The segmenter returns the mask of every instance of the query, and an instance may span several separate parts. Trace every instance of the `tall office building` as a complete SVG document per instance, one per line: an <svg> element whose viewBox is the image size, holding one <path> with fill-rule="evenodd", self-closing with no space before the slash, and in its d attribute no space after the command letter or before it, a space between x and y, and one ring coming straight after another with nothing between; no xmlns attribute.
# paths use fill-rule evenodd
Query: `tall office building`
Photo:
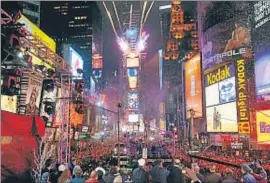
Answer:
<svg viewBox="0 0 270 183"><path fill-rule="evenodd" d="M10 14L16 15L17 12L20 11L30 20L35 24L38 26L40 26L40 9L41 5L40 1L2 1L1 4L1 8L3 9Z"/></svg>

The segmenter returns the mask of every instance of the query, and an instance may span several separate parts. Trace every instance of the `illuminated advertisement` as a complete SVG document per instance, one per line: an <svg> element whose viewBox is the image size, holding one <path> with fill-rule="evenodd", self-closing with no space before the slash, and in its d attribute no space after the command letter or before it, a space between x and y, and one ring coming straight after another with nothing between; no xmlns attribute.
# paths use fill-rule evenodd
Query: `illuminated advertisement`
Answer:
<svg viewBox="0 0 270 183"><path fill-rule="evenodd" d="M137 77L130 77L128 78L129 84L129 88L133 89L137 88Z"/></svg>
<svg viewBox="0 0 270 183"><path fill-rule="evenodd" d="M270 39L269 35L270 29L270 2L268 1L255 1L253 6L254 18L254 24L253 35L252 35L254 47L255 59L255 71L256 91L257 95L260 100L270 100L270 71L269 73L270 67Z"/></svg>
<svg viewBox="0 0 270 183"><path fill-rule="evenodd" d="M138 73L137 69L133 69L131 68L127 70L128 75L129 77L133 77L138 75Z"/></svg>
<svg viewBox="0 0 270 183"><path fill-rule="evenodd" d="M202 41L202 59L203 71L211 67L224 62L229 61L235 60L241 58L248 58L252 57L251 44L251 40L250 27L248 23L247 18L238 17L231 19L215 25L203 32Z"/></svg>
<svg viewBox="0 0 270 183"><path fill-rule="evenodd" d="M202 92L201 73L200 54L198 54L189 60L185 63L185 89L186 103L186 107L187 111L192 108L195 112L195 118L202 117ZM189 116L189 112L187 112L187 116Z"/></svg>
<svg viewBox="0 0 270 183"><path fill-rule="evenodd" d="M75 104L71 104L71 112L70 116L71 124L75 126L80 125L83 123L84 115L85 114L80 114L75 111Z"/></svg>
<svg viewBox="0 0 270 183"><path fill-rule="evenodd" d="M236 103L234 102L230 102L232 103L228 103L216 106L206 108L207 130L207 132L238 132L237 118Z"/></svg>
<svg viewBox="0 0 270 183"><path fill-rule="evenodd" d="M128 95L128 105L129 109L134 110L140 109L139 108L139 100L138 93L135 91L131 91L133 92L129 92Z"/></svg>
<svg viewBox="0 0 270 183"><path fill-rule="evenodd" d="M139 58L140 57L136 56L131 55L133 56L128 55L126 59L126 63L128 68L140 67L139 66Z"/></svg>
<svg viewBox="0 0 270 183"><path fill-rule="evenodd" d="M236 102L237 95L236 94L236 87L235 66L232 64L228 64L222 66L215 70L204 75L205 89L206 116L207 120L207 132L237 132L238 130Z"/></svg>
<svg viewBox="0 0 270 183"><path fill-rule="evenodd" d="M128 117L128 122L132 123L136 123L139 122L139 114L129 114Z"/></svg>
<svg viewBox="0 0 270 183"><path fill-rule="evenodd" d="M257 140L259 144L270 144L270 110L266 110L262 111L258 111L256 114L257 128Z"/></svg>
<svg viewBox="0 0 270 183"><path fill-rule="evenodd" d="M138 30L133 28L134 29L127 29L126 33L125 34L126 38L131 39L136 39L137 38Z"/></svg>
<svg viewBox="0 0 270 183"><path fill-rule="evenodd" d="M248 97L247 99L248 93L247 83L246 72L246 64L245 60L241 59L236 61L237 83L236 91L237 89L237 103L238 121L240 123L244 123L249 124L249 112Z"/></svg>
<svg viewBox="0 0 270 183"><path fill-rule="evenodd" d="M1 95L1 110L6 111L13 113L17 113L17 96L15 95L13 96Z"/></svg>
<svg viewBox="0 0 270 183"><path fill-rule="evenodd" d="M46 112L45 111L45 106L46 106L44 102L51 102L55 104L56 103L57 91L57 87L55 87L54 90L49 92L45 90L43 90L42 103L41 102L40 116L42 117L46 117L48 119L48 123L50 123L51 124L50 126L52 126L53 120L54 115L50 115ZM48 126L50 125L48 124L46 125Z"/></svg>
<svg viewBox="0 0 270 183"><path fill-rule="evenodd" d="M103 67L103 59L99 54L95 54L92 58L92 68L95 69L102 69Z"/></svg>
<svg viewBox="0 0 270 183"><path fill-rule="evenodd" d="M25 114L36 114L38 112L39 108L40 100L41 98L42 82L41 80L36 79L30 75L29 74L28 79L29 77L28 84L26 95L26 107Z"/></svg>
<svg viewBox="0 0 270 183"><path fill-rule="evenodd" d="M16 21L16 23L20 23L25 25L23 26L30 32L46 46L51 49L51 51L55 52L56 50L56 42L51 38L47 35L34 24L28 19L25 16L21 14L19 18Z"/></svg>
<svg viewBox="0 0 270 183"><path fill-rule="evenodd" d="M77 72L77 69L82 69L83 71L83 60L81 56L73 49L70 46L71 59L71 61L72 75L75 76L82 78L81 77Z"/></svg>

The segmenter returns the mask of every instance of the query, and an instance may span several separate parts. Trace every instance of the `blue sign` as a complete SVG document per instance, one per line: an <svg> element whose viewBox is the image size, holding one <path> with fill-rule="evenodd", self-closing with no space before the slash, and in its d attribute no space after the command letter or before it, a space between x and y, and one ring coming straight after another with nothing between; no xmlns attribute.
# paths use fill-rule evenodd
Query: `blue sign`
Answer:
<svg viewBox="0 0 270 183"><path fill-rule="evenodd" d="M128 72L128 76L131 77L137 76L138 72L137 74L137 69L128 69L127 72Z"/></svg>
<svg viewBox="0 0 270 183"><path fill-rule="evenodd" d="M136 39L138 33L137 29L128 29L125 34L126 36L126 38L131 39Z"/></svg>

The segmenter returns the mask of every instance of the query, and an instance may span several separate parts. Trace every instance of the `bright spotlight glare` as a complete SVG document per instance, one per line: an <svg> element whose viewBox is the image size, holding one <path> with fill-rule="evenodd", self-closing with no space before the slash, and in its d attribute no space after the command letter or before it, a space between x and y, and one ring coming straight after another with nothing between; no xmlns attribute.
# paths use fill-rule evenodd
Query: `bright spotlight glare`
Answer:
<svg viewBox="0 0 270 183"><path fill-rule="evenodd" d="M22 52L18 52L17 56L20 58L23 58L23 53Z"/></svg>
<svg viewBox="0 0 270 183"><path fill-rule="evenodd" d="M101 107L99 106L102 106L101 102L99 102L98 101L97 106Z"/></svg>
<svg viewBox="0 0 270 183"><path fill-rule="evenodd" d="M149 35L145 35L147 36L143 36L139 41L137 44L137 48L138 52L139 52L143 51L146 47L146 40L148 39Z"/></svg>

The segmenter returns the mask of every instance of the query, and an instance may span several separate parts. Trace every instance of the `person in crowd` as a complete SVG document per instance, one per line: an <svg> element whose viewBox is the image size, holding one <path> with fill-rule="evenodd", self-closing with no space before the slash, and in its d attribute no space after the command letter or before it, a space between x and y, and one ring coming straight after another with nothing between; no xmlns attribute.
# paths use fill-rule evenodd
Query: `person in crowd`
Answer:
<svg viewBox="0 0 270 183"><path fill-rule="evenodd" d="M221 174L220 174L216 172L216 166L214 165L210 167L210 172L209 174L205 176L204 182L207 183L220 183L222 182L222 178Z"/></svg>
<svg viewBox="0 0 270 183"><path fill-rule="evenodd" d="M201 182L204 182L204 175L200 172L200 168L197 164L194 168L194 171Z"/></svg>
<svg viewBox="0 0 270 183"><path fill-rule="evenodd" d="M120 173L120 169L121 168L117 167L117 173L113 176L115 177L113 183L122 183L123 182L123 178L121 174Z"/></svg>
<svg viewBox="0 0 270 183"><path fill-rule="evenodd" d="M76 165L73 170L74 177L71 181L70 183L85 183L85 179L83 177L82 179L83 172L80 166Z"/></svg>
<svg viewBox="0 0 270 183"><path fill-rule="evenodd" d="M139 159L138 161L139 167L137 168L133 171L132 182L135 183L149 183L149 177L148 172L146 172L144 168L145 164L146 163L144 159Z"/></svg>
<svg viewBox="0 0 270 183"><path fill-rule="evenodd" d="M168 170L164 168L162 162L160 160L156 160L154 163L155 166L150 170L150 173L149 171L152 181L150 182L155 183L167 183L167 178L170 172Z"/></svg>
<svg viewBox="0 0 270 183"><path fill-rule="evenodd" d="M58 179L58 183L70 183L71 181L71 177L69 169L65 168L65 169L62 173L60 177ZM60 167L59 168L60 170Z"/></svg>
<svg viewBox="0 0 270 183"><path fill-rule="evenodd" d="M97 172L98 176L98 182L101 183L106 183L103 178L103 176L104 174L102 170L98 170Z"/></svg>
<svg viewBox="0 0 270 183"><path fill-rule="evenodd" d="M73 170L76 165L76 159L77 158L73 157L71 162L69 166L69 169L72 175L73 175Z"/></svg>
<svg viewBox="0 0 270 183"><path fill-rule="evenodd" d="M90 179L86 180L85 183L98 183L98 175L96 171L92 171L90 175Z"/></svg>
<svg viewBox="0 0 270 183"><path fill-rule="evenodd" d="M117 175L117 168L115 167L111 167L110 171L108 172L110 173L108 173L103 176L103 180L107 183L113 183L113 182L115 178L116 173Z"/></svg>
<svg viewBox="0 0 270 183"><path fill-rule="evenodd" d="M41 177L41 183L52 183L48 180L50 180L50 176L49 172L44 172Z"/></svg>
<svg viewBox="0 0 270 183"><path fill-rule="evenodd" d="M241 169L242 174L240 182L243 183L256 183L256 179L249 173L253 170L247 165L243 165L242 164Z"/></svg>
<svg viewBox="0 0 270 183"><path fill-rule="evenodd" d="M57 183L59 177L60 177L62 172L65 168L65 167L64 165L60 165L56 162L52 164L52 169L50 171L50 179L51 183Z"/></svg>
<svg viewBox="0 0 270 183"><path fill-rule="evenodd" d="M238 182L234 179L233 175L233 171L229 168L227 168L226 171L225 179L221 182L224 183L236 183Z"/></svg>
<svg viewBox="0 0 270 183"><path fill-rule="evenodd" d="M185 183L185 179L183 175L182 170L180 166L181 165L181 161L179 159L175 159L174 161L174 165L173 165L169 167L168 168L169 172L170 172L167 178L167 182L170 183Z"/></svg>
<svg viewBox="0 0 270 183"><path fill-rule="evenodd" d="M267 174L263 167L262 166L262 162L261 160L257 160L255 163L255 167L254 172L251 172L255 179L256 179L257 183L267 183Z"/></svg>

